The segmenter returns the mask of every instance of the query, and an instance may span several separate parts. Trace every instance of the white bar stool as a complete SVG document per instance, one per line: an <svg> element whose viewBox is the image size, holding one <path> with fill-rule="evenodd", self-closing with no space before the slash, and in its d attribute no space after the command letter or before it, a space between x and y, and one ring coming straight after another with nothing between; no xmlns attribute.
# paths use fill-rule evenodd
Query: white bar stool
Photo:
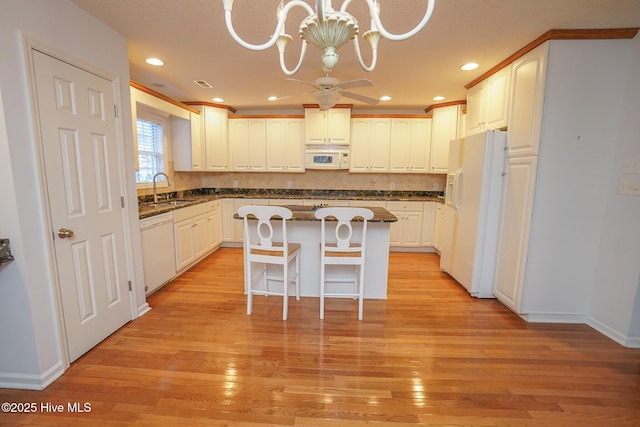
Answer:
<svg viewBox="0 0 640 427"><path fill-rule="evenodd" d="M247 293L247 314L251 315L253 295L276 295L283 296L283 321L288 318L288 289L291 284L295 285L296 300L300 299L299 273L300 267L299 255L300 251L300 244L288 242L286 225L288 219L292 218L292 211L287 208L276 206L263 206L251 205L238 208L238 215L243 218L244 236L244 244L245 289ZM282 276L277 275L267 267L270 265L277 265L282 266ZM270 289L270 281L283 282L282 291ZM281 241L274 241L274 225L276 230L281 232ZM258 272L254 271L253 264L261 264L262 268ZM262 278L260 287L254 287L256 280ZM290 272L290 267L294 265L294 273Z"/></svg>
<svg viewBox="0 0 640 427"><path fill-rule="evenodd" d="M354 207L330 207L318 209L315 213L316 218L321 219L321 242L320 255L321 259L320 298L320 319L324 319L325 297L346 297L359 298L358 320L362 320L363 314L364 277L365 263L365 252L367 228L367 221L372 219L374 214L370 209ZM348 277L327 277L326 270L327 266L346 266L354 266L353 275ZM353 284L352 292L325 292L326 283L342 283ZM362 231L360 239L353 238L353 224L362 224ZM338 221L326 221L332 216ZM336 224L335 229L326 223ZM358 222L353 220L358 217L362 218Z"/></svg>

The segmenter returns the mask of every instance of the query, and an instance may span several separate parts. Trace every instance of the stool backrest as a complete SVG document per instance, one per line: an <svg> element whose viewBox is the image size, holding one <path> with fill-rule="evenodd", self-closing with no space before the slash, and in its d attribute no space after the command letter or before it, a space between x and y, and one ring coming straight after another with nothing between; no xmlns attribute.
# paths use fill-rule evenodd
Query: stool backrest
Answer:
<svg viewBox="0 0 640 427"><path fill-rule="evenodd" d="M280 241L283 245L277 245L284 249L286 255L287 244L286 221L292 217L292 211L286 207L273 206L249 205L238 208L238 215L243 218L245 244L253 248L262 248L267 249L274 247L274 224L271 219L279 218L276 228L280 228L282 237ZM254 229L258 240L253 240L253 236L252 229Z"/></svg>
<svg viewBox="0 0 640 427"><path fill-rule="evenodd" d="M367 227L367 221L373 218L373 211L367 208L355 207L329 207L318 209L315 213L315 217L322 220L321 233L321 242L323 251L325 250L327 233L326 226L326 219L332 217L337 220L337 224L335 228L334 235L336 241L335 250L343 252L352 250L360 252L364 250ZM354 219L359 217L362 218L362 235L360 241L353 243L353 228L352 224Z"/></svg>

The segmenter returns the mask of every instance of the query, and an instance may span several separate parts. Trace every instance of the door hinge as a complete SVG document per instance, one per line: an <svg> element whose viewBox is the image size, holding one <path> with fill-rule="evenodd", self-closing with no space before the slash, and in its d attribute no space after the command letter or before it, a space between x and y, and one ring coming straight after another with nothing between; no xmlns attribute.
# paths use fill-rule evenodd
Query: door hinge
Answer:
<svg viewBox="0 0 640 427"><path fill-rule="evenodd" d="M113 111L114 117L118 117L118 109L117 105L113 105Z"/></svg>
<svg viewBox="0 0 640 427"><path fill-rule="evenodd" d="M120 198L121 204L121 208L124 208L125 206L124 196L121 196Z"/></svg>
<svg viewBox="0 0 640 427"><path fill-rule="evenodd" d="M129 279L128 284L128 290L131 291L132 291L132 283Z"/></svg>

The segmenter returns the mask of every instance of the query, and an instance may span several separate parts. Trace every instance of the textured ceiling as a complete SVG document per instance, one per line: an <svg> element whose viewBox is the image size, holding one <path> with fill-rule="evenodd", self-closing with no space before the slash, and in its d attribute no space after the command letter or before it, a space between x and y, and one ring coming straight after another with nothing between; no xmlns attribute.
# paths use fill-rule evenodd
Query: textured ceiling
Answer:
<svg viewBox="0 0 640 427"><path fill-rule="evenodd" d="M378 67L368 74L357 65L351 41L339 50L340 60L331 76L344 81L366 77L374 82L374 87L354 89L358 93L377 98L383 95L391 95L392 101L373 107L343 97L339 102L353 104L355 110L387 110L420 111L433 103L432 98L437 95L446 96L446 101L466 99L465 85L519 49L550 29L579 29L640 27L640 0L436 0L433 16L426 28L413 38L403 42L381 41L378 51ZM274 103L266 100L271 94L280 97L309 91L309 86L284 80L288 77L281 72L276 47L261 52L249 51L234 42L226 31L221 0L72 0L77 4L127 38L132 79L163 94L182 101L210 101L217 96L225 99L224 103L242 112L260 109L299 110L302 104L316 102L311 96L295 96ZM249 42L264 43L275 28L275 13L279 0L235 0L233 19L237 33ZM383 24L392 32L404 32L418 22L426 9L427 0L379 0ZM304 66L293 78L312 82L322 76L320 50L309 45ZM300 45L296 30L302 16L300 12L290 14L286 31L295 38L287 49L286 61L290 69L297 63ZM359 20L362 33L370 27L364 0L353 0L348 10ZM143 60L151 56L162 58L166 65L159 68L147 65ZM458 66L470 61L478 62L481 68L468 72L460 71ZM213 85L212 89L199 88L192 80L205 80ZM368 43L361 41L366 63L371 55ZM336 9L343 3L338 0L333 4Z"/></svg>

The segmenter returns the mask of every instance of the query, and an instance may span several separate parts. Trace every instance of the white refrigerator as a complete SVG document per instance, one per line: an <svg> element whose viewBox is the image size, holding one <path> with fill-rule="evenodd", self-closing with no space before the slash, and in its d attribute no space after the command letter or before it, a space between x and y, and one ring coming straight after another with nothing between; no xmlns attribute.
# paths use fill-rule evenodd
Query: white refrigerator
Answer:
<svg viewBox="0 0 640 427"><path fill-rule="evenodd" d="M487 131L450 142L449 165L446 186L443 227L442 232L441 268L467 289L472 296L480 298L494 298L492 291L500 215L500 209L506 141L506 131Z"/></svg>

